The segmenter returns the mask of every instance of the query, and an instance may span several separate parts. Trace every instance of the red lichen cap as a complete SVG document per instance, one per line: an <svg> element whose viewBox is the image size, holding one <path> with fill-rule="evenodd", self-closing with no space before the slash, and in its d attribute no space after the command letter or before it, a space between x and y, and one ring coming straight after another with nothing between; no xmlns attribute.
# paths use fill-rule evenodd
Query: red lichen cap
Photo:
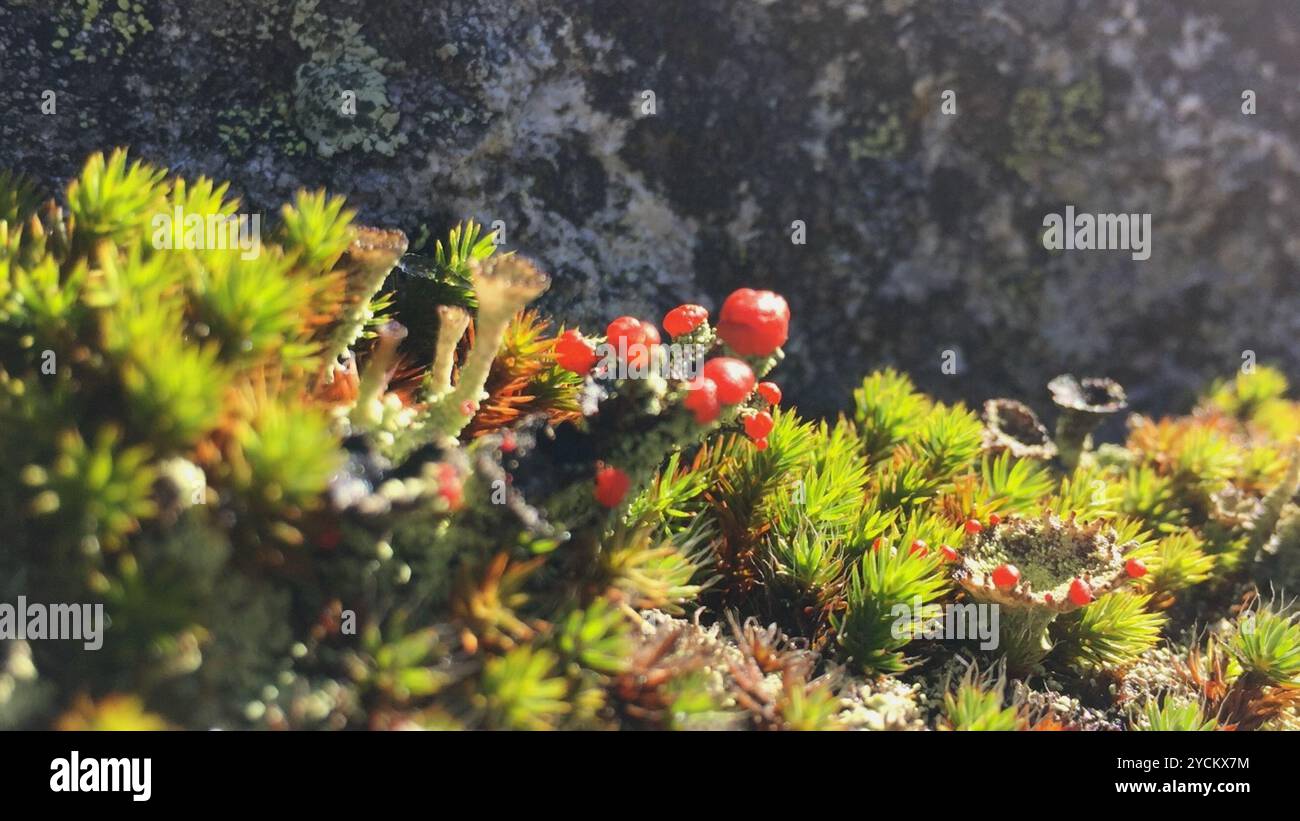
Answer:
<svg viewBox="0 0 1300 821"><path fill-rule="evenodd" d="M587 374L599 359L593 346L582 337L580 333L575 330L567 330L557 340L554 347L554 353L557 365L566 370L581 375Z"/></svg>
<svg viewBox="0 0 1300 821"><path fill-rule="evenodd" d="M1075 578L1071 583L1069 590L1069 598L1071 603L1081 607L1088 604L1093 601L1093 593L1089 585L1081 579Z"/></svg>
<svg viewBox="0 0 1300 821"><path fill-rule="evenodd" d="M763 399L771 405L779 405L783 395L781 389L776 383L769 381L758 382L756 390Z"/></svg>
<svg viewBox="0 0 1300 821"><path fill-rule="evenodd" d="M691 332L708 320L708 310L701 306L693 304L682 304L665 314L662 325L671 337L679 337Z"/></svg>
<svg viewBox="0 0 1300 821"><path fill-rule="evenodd" d="M702 370L703 375L716 383L718 399L725 405L733 405L744 401L753 389L755 377L751 368L743 361L728 357L717 357L705 363Z"/></svg>
<svg viewBox="0 0 1300 821"><path fill-rule="evenodd" d="M606 332L606 342L621 356L625 356L628 365L643 366L650 362L653 347L659 344L661 339L657 329L653 324L628 316L620 316L608 324Z"/></svg>
<svg viewBox="0 0 1300 821"><path fill-rule="evenodd" d="M716 383L710 378L703 376L699 376L687 385L686 394L682 404L694 414L695 421L700 424L707 424L717 419L721 411L721 404L718 399Z"/></svg>
<svg viewBox="0 0 1300 821"><path fill-rule="evenodd" d="M1005 590L1013 588L1020 581L1020 572L1014 565L1008 564L1001 564L992 571L992 579L994 584L998 589Z"/></svg>
<svg viewBox="0 0 1300 821"><path fill-rule="evenodd" d="M772 416L766 412L760 412L746 417L743 423L746 435L755 440L765 439L773 428L774 424Z"/></svg>
<svg viewBox="0 0 1300 821"><path fill-rule="evenodd" d="M613 508L618 506L626 495L630 487L630 477L620 469L610 466L599 467L596 473L594 494L597 502L607 508Z"/></svg>
<svg viewBox="0 0 1300 821"><path fill-rule="evenodd" d="M437 475L439 486L438 493L447 503L450 509L455 510L459 508L463 500L462 485L459 475L452 465L444 463L439 466Z"/></svg>
<svg viewBox="0 0 1300 821"><path fill-rule="evenodd" d="M718 336L737 353L747 356L766 356L772 354L787 341L790 316L788 304L784 298L771 291L743 288L734 292L726 299L719 314Z"/></svg>

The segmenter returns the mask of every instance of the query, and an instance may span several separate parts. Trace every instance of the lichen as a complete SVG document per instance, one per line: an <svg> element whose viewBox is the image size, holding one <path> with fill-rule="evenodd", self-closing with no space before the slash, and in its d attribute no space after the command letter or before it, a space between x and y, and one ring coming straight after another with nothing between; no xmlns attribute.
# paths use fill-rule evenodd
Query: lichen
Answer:
<svg viewBox="0 0 1300 821"><path fill-rule="evenodd" d="M881 103L872 117L867 119L864 132L859 136L852 138L848 144L849 156L856 161L865 160L891 160L903 153L907 145L907 136L898 112Z"/></svg>
<svg viewBox="0 0 1300 821"><path fill-rule="evenodd" d="M1092 70L1078 81L1061 86L1025 86L1017 92L1011 104L1008 120L1012 141L1005 159L1006 165L1027 180L1036 179L1040 169L1045 163L1061 161L1078 154L1096 150L1105 141L1102 125L1104 101L1100 75Z"/></svg>
<svg viewBox="0 0 1300 821"><path fill-rule="evenodd" d="M299 66L295 76L294 109L297 124L323 158L355 148L391 157L406 141L404 135L395 132L400 116L390 103L383 73L372 66L358 61L331 62L329 57L310 61Z"/></svg>
<svg viewBox="0 0 1300 821"><path fill-rule="evenodd" d="M139 40L154 31L154 23L146 13L144 4L138 0L77 0L55 8L55 37L51 42L51 47L57 50L65 50L74 60L95 63L110 57L121 57Z"/></svg>
<svg viewBox="0 0 1300 821"><path fill-rule="evenodd" d="M245 157L256 147L272 145L283 157L301 156L311 148L298 129L292 124L293 118L291 98L288 94L278 92L250 106L233 105L218 112L216 116L216 132L218 140L226 152L233 157Z"/></svg>
<svg viewBox="0 0 1300 821"><path fill-rule="evenodd" d="M1006 399L996 399L985 402L983 416L985 424L982 448L991 453L1009 452L1016 459L1023 458L1050 459L1056 455L1057 447L1033 410L1023 403Z"/></svg>
<svg viewBox="0 0 1300 821"><path fill-rule="evenodd" d="M319 0L298 0L294 7L290 31L292 37L309 57L295 69L293 112L297 125L323 158L356 148L390 157L408 140L397 128L401 115L389 98L386 72L400 69L402 65L385 58L365 40L360 23L349 17L335 19L318 11Z"/></svg>
<svg viewBox="0 0 1300 821"><path fill-rule="evenodd" d="M1048 632L1058 615L1078 610L1130 581L1123 557L1138 547L1137 541L1119 544L1115 532L1099 520L1085 525L1072 516L1064 520L1048 511L1040 516L1032 519L1015 516L1000 524L967 535L954 578L975 601L1001 607L1001 643L1013 672L1023 673L1039 664L1054 646Z"/></svg>
<svg viewBox="0 0 1300 821"><path fill-rule="evenodd" d="M1087 582L1096 598L1125 583L1127 579L1123 566L1123 556L1137 546L1137 542L1118 544L1115 532L1100 521L1084 524L1073 518L1062 519L1051 512L1035 518L1013 517L1004 522L971 535L963 545L963 559L957 579L968 592L983 601L995 602L1010 608L1039 608L1057 613L1068 612L1082 606L1072 602L1069 594L1071 583L1078 578ZM1020 581L1010 588L1000 589L992 580L994 569L1003 564L1011 564L1020 570Z"/></svg>

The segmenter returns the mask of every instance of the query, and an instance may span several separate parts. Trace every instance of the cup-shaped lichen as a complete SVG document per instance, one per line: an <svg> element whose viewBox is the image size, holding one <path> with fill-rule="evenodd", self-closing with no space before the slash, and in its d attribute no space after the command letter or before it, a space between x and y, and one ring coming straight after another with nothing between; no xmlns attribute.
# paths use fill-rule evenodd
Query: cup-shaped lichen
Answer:
<svg viewBox="0 0 1300 821"><path fill-rule="evenodd" d="M372 302L388 275L407 249L408 239L402 231L365 227L357 227L352 241L338 266L343 273L344 298L340 317L334 322L326 353L329 358L339 357L356 342L373 313Z"/></svg>
<svg viewBox="0 0 1300 821"><path fill-rule="evenodd" d="M1084 524L1072 517L1063 519L1047 511L1037 518L1016 517L967 535L954 578L975 601L1000 606L1001 646L1012 669L1022 671L1035 667L1051 649L1047 628L1058 615L1073 611L1127 583L1129 577L1122 557L1138 543L1119 544L1114 530L1100 521Z"/></svg>
<svg viewBox="0 0 1300 821"><path fill-rule="evenodd" d="M1056 455L1057 449L1048 432L1031 408L1020 402L1009 399L992 399L985 402L984 413L983 449L992 453L1010 452L1013 457L1026 458L1049 459Z"/></svg>
<svg viewBox="0 0 1300 821"><path fill-rule="evenodd" d="M450 392L457 347L469 326L470 320L470 313L462 307L451 305L439 305L436 309L439 319L435 356L428 378L429 398L438 398Z"/></svg>
<svg viewBox="0 0 1300 821"><path fill-rule="evenodd" d="M1090 446L1089 437L1105 418L1126 408L1127 401L1124 389L1115 381L1105 378L1087 378L1080 380L1069 374L1056 376L1048 385L1053 401L1061 411L1056 428L1056 441L1062 462L1070 470L1077 465L1081 453Z"/></svg>

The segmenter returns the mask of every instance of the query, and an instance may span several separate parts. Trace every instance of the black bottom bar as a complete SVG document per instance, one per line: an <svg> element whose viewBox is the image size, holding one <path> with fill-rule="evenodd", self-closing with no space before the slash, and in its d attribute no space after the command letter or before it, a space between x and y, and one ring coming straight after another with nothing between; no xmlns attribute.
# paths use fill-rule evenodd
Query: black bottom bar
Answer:
<svg viewBox="0 0 1300 821"><path fill-rule="evenodd" d="M1190 798L1203 802L1264 798L1276 801L1295 790L1292 736L1266 733L770 734L492 734L488 733L288 734L218 733L15 733L4 736L5 799L28 798L42 806L111 806L129 811L148 808L333 809L355 805L379 808L393 801L418 800L437 816L463 802L496 812L514 804L534 812L559 805L604 804L610 794L688 812L703 788L721 802L844 800L850 808L864 799L863 789L876 796L929 796L917 809L935 810L952 801L1027 809L1026 799L1073 803L1110 799L1116 804ZM148 759L148 800L136 800L144 791L144 759ZM68 789L75 750L78 790ZM81 786L114 787L117 791L87 792ZM696 807L718 806L712 798Z"/></svg>

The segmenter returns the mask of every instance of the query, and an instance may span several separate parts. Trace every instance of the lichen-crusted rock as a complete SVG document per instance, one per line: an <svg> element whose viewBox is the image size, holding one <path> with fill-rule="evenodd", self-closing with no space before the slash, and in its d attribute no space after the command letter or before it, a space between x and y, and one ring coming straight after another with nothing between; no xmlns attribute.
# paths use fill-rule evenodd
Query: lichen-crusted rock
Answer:
<svg viewBox="0 0 1300 821"><path fill-rule="evenodd" d="M897 364L941 396L1032 395L1049 376L1068 370L1105 374L1141 388L1131 403L1147 411L1177 406L1208 377L1235 369L1246 349L1269 360L1300 328L1300 296L1288 284L1300 255L1292 224L1300 165L1300 105L1288 80L1300 70L1296 19L1282 0L1137 5L1127 0L991 0L987 3L844 0L675 0L618 7L597 1L241 0L220 4L135 0L127 4L17 0L0 9L0 100L11 115L0 127L7 162L57 186L88 151L119 144L184 173L232 179L249 209L267 209L301 187L327 186L359 206L361 221L404 228L414 245L463 216L503 224L506 243L536 257L556 279L543 304L591 321L617 313L651 316L685 299L712 307L739 283L782 287L796 316L816 317L788 346L785 383L806 409L843 405L860 365ZM1151 213L1154 234L1150 260L1134 262L1126 252L1047 252L1040 241L1043 216L1068 204L1086 211ZM958 374L939 369L947 350L957 354ZM941 110L943 91L955 91L956 115ZM791 241L796 219L807 228L806 245ZM1254 93L1257 114L1242 113L1246 90Z"/></svg>

